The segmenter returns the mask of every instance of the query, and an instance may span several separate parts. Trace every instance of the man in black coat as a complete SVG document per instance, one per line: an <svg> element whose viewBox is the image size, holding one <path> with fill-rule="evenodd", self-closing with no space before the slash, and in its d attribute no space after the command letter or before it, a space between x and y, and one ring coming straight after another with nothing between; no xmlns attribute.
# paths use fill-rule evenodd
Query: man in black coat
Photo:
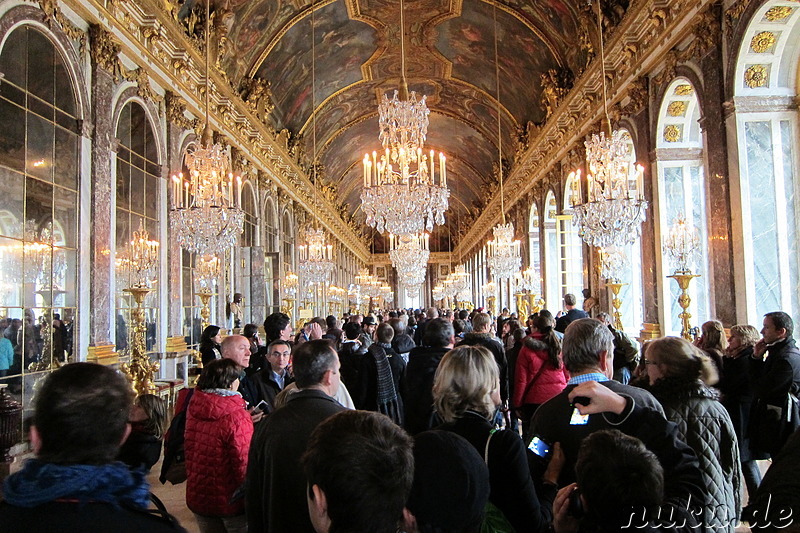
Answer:
<svg viewBox="0 0 800 533"><path fill-rule="evenodd" d="M752 408L750 425L751 449L755 452L764 452L774 455L781 449L789 437L800 424L800 411L797 397L800 392L800 353L793 338L793 322L790 316L783 312L770 312L765 315L763 320L762 339L755 345L750 367L751 378L755 400Z"/></svg>
<svg viewBox="0 0 800 533"><path fill-rule="evenodd" d="M575 464L581 443L585 437L597 430L611 429L616 426L602 415L593 414L583 421L575 418L575 410L569 397L570 393L577 385L590 381L595 381L617 393L631 398L636 406L649 408L657 411L664 417L663 408L650 393L642 389L613 381L613 336L607 327L597 320L587 318L575 321L567 328L562 345L562 353L565 367L569 371L571 378L562 392L540 406L532 418L529 433L523 437L527 445L535 435L549 444L560 442L565 456L565 462L559 481L560 487L575 481Z"/></svg>
<svg viewBox="0 0 800 533"><path fill-rule="evenodd" d="M285 406L275 411L262 423L257 425L251 444L246 479L246 498L248 529L251 533L271 532L276 533L313 531L306 502L307 483L300 464L300 459L307 446L311 433L323 421L332 415L345 409L332 398L339 388L339 373L340 367L338 356L327 340L306 341L296 349L293 358L293 367L296 384L300 391L291 395Z"/></svg>
<svg viewBox="0 0 800 533"><path fill-rule="evenodd" d="M406 367L403 391L403 401L405 408L405 418L404 427L409 434L414 435L438 425L434 420L432 389L435 373L439 363L446 352L453 348L454 340L454 331L451 323L445 319L437 318L428 322L425 335L422 341L422 345L411 350L408 363Z"/></svg>
<svg viewBox="0 0 800 533"><path fill-rule="evenodd" d="M252 403L249 407L256 407L263 399L268 405L264 410L266 415L274 410L274 402L277 395L287 386L294 382L294 377L287 371L292 349L288 342L283 340L275 340L266 347L265 367L246 379L246 385L248 390L242 395Z"/></svg>
<svg viewBox="0 0 800 533"><path fill-rule="evenodd" d="M576 320L590 317L585 311L575 308L576 302L576 298L574 294L569 293L564 295L564 302L567 313L558 318L556 322L555 330L559 332L564 333L568 325L572 322Z"/></svg>
<svg viewBox="0 0 800 533"><path fill-rule="evenodd" d="M121 444L130 431L128 419L133 402L133 391L124 376L109 367L90 363L73 363L60 368L47 377L36 395L34 421L30 432L32 445L36 458L26 462L21 470L5 479L4 501L0 505L0 531L42 532L47 531L86 531L106 533L147 531L157 533L184 531L170 515L147 511L150 504L148 485L142 474L130 471L127 465L116 461Z"/></svg>

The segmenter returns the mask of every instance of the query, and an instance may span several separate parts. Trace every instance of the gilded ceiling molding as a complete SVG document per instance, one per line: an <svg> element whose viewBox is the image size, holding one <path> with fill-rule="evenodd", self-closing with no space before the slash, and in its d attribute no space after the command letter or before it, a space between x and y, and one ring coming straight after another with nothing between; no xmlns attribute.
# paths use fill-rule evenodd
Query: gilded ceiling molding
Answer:
<svg viewBox="0 0 800 533"><path fill-rule="evenodd" d="M90 23L102 21L106 27L118 32L135 45L126 54L144 64L160 85L171 87L185 98L191 112L197 116L202 114L202 92L206 86L202 77L204 56L197 46L198 40L187 35L184 26L178 24L173 0L141 0L134 2L123 0L108 5L104 0L64 0L73 10ZM276 140L280 133L271 131L260 121L251 107L217 70L212 69L210 76L213 82L211 119L214 127L223 131L227 137L226 142L241 150L261 170L270 171L289 195L307 209L311 201L308 191L314 188L301 167ZM369 252L354 223L337 216L335 208L326 201L321 206L320 218L327 230L363 261L367 260ZM118 52L119 44L99 32L94 52L99 64L122 77L123 71L117 71L119 59L114 52ZM140 82L140 89L147 90L141 74L126 73Z"/></svg>
<svg viewBox="0 0 800 533"><path fill-rule="evenodd" d="M92 24L89 29L90 45L90 54L94 62L103 69L112 74L117 84L122 80L133 82L137 87L137 95L144 99L159 103L164 99L152 90L147 72L143 68L129 69L125 68L119 55L121 46L111 33L98 25Z"/></svg>
<svg viewBox="0 0 800 533"><path fill-rule="evenodd" d="M715 0L672 0L667 3L655 0L633 1L626 14L608 40L606 60L610 71L616 74L613 85L609 89L609 104L613 105L624 97L628 87L632 82L663 64L665 55L692 33L699 30L701 23L694 23L700 15L707 25L709 20L701 13ZM586 133L598 120L603 112L600 92L602 71L598 61L594 61L576 81L575 86L557 110L542 127L535 139L528 139L530 147L509 175L506 189L513 191L514 198L506 197L507 205L512 205L553 167L567 151L584 137ZM455 253L465 256L477 249L477 243L482 243L499 217L500 199L495 195L473 228L464 240L457 243ZM627 66L622 64L625 59L623 51L628 46Z"/></svg>
<svg viewBox="0 0 800 533"><path fill-rule="evenodd" d="M166 91L165 96L165 110L167 121L188 130L191 129L196 129L199 121L197 119L191 120L185 116L186 108L185 100L172 91Z"/></svg>

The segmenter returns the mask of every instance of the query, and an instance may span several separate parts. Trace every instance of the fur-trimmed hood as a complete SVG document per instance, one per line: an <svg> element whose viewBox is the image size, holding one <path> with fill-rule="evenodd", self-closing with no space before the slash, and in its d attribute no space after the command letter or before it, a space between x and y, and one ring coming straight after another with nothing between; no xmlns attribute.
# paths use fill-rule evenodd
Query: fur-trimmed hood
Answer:
<svg viewBox="0 0 800 533"><path fill-rule="evenodd" d="M534 337L533 335L529 335L523 339L523 343L524 347L534 351L547 351L549 347L541 338Z"/></svg>

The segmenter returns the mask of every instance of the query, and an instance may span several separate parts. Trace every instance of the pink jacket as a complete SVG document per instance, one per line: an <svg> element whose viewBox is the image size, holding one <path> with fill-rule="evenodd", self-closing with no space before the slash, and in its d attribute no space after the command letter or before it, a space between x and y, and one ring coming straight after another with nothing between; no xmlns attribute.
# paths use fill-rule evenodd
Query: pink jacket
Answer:
<svg viewBox="0 0 800 533"><path fill-rule="evenodd" d="M513 388L512 407L517 408L527 404L542 404L558 394L565 388L569 375L563 364L559 369L553 368L549 361L547 346L543 340L544 336L537 331L523 340L523 345L519 353L516 364Z"/></svg>

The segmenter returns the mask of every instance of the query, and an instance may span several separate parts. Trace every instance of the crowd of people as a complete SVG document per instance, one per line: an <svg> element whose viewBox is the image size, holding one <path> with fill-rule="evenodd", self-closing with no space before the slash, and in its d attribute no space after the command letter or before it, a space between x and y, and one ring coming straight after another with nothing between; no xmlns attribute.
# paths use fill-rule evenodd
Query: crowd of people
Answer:
<svg viewBox="0 0 800 533"><path fill-rule="evenodd" d="M764 315L761 333L749 325L733 325L728 338L720 322L706 321L695 343L676 337L657 338L642 345L615 328L604 312L593 318L575 307L574 295L565 295L563 312L542 311L521 319L507 312L495 318L482 310L395 310L379 315L314 318L295 333L288 315L275 312L263 322L263 342L257 325L245 324L241 334L221 338L219 326L205 328L200 349L204 366L195 388L182 391L168 433L164 408L155 397L132 398L125 380L108 368L79 362L55 371L37 394L30 436L37 457L6 481L0 512L0 531L55 531L56 514L69 514L63 524L82 523L82 529L105 531L113 516L129 522L113 531L180 530L163 508L151 511L143 475L158 461L161 441L166 440L161 482L173 476L176 465L185 468L186 502L202 532L446 532L731 531L744 518L754 531L796 526L792 513L800 504L800 409L800 352L794 343L792 318L780 311ZM763 480L756 460L774 459Z"/></svg>

